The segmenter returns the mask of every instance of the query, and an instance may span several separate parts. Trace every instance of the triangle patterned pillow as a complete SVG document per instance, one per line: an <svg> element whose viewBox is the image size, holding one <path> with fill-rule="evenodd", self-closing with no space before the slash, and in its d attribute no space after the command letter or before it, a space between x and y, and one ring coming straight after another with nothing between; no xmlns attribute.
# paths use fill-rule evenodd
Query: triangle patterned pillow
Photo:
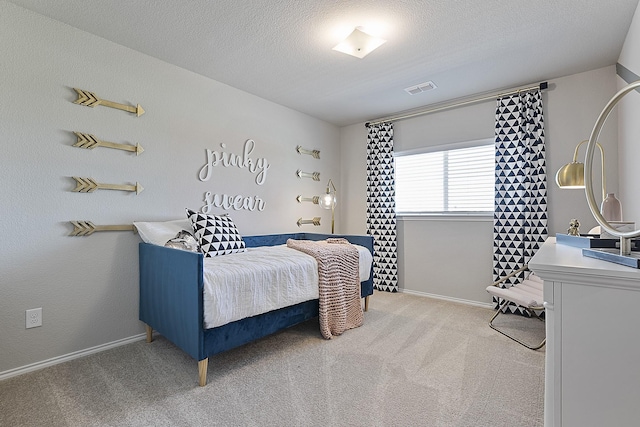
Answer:
<svg viewBox="0 0 640 427"><path fill-rule="evenodd" d="M232 219L228 216L208 215L186 209L187 216L191 223L194 230L194 236L199 243L201 252L207 257L237 253L246 251L245 244Z"/></svg>

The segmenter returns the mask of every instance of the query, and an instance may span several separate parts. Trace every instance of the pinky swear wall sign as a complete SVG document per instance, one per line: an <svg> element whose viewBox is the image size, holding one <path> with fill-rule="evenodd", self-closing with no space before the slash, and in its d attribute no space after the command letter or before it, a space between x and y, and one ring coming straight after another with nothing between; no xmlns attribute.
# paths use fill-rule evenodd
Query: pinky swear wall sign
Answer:
<svg viewBox="0 0 640 427"><path fill-rule="evenodd" d="M213 168L220 166L225 168L230 167L245 169L250 173L255 176L254 181L259 186L265 182L270 164L266 158L257 158L251 157L256 145L255 140L249 139L245 141L242 152L238 154L230 152L212 150L206 149L206 162L201 168L199 172L199 180L204 182L210 180L212 176ZM265 202L258 196L229 195L225 194L214 194L210 192L206 192L204 196L204 201L205 205L201 208L202 213L209 214L213 208L221 208L227 210L232 209L236 210L263 211L265 207ZM220 143L221 148L226 148L226 144Z"/></svg>

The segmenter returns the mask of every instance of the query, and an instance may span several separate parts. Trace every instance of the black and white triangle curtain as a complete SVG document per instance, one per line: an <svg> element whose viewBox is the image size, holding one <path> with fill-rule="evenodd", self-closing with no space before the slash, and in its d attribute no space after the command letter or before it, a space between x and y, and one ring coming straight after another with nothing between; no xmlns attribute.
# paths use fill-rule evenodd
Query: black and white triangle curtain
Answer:
<svg viewBox="0 0 640 427"><path fill-rule="evenodd" d="M547 191L543 108L541 91L537 90L504 97L497 100L495 135L496 162L495 185L493 273L495 281L528 263L531 258L547 238ZM517 282L522 278L514 278L505 287ZM518 309L514 306L508 309L514 313Z"/></svg>
<svg viewBox="0 0 640 427"><path fill-rule="evenodd" d="M369 126L367 142L367 234L374 236L374 287L379 290L394 292L398 292L397 275L397 250L395 200L395 177L393 151L393 123L382 123Z"/></svg>

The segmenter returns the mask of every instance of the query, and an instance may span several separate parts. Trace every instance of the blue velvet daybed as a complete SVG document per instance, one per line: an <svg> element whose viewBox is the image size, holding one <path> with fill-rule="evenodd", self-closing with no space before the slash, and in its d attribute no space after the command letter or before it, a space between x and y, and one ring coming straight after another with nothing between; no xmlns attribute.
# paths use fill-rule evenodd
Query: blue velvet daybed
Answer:
<svg viewBox="0 0 640 427"><path fill-rule="evenodd" d="M318 316L319 299L311 300L236 321L210 329L205 329L203 321L203 254L179 250L147 243L140 243L139 248L140 280L140 298L139 319L146 324L147 341L151 343L153 330L158 332L192 357L198 361L199 383L202 387L206 384L208 357L242 345ZM286 244L287 239L322 240L333 237L343 237L352 243L365 247L373 254L373 240L372 236L333 235L310 233L292 233L258 236L242 236L247 247L271 246ZM373 292L373 266L367 280L361 283L361 297L365 298L365 312L368 307L368 298Z"/></svg>

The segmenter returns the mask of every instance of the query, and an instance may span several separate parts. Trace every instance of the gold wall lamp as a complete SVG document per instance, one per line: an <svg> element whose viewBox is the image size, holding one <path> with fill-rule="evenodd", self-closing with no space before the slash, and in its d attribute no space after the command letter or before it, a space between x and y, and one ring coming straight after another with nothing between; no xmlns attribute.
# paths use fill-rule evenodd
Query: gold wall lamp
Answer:
<svg viewBox="0 0 640 427"><path fill-rule="evenodd" d="M581 145L590 141L588 140L583 140L576 146L572 162L561 167L556 174L556 182L558 186L563 189L585 189L585 164L577 161L578 151ZM595 146L599 148L601 156L602 196L600 210L607 221L622 221L622 213L620 201L616 198L614 193L607 193L606 188L605 157L604 150L600 143L595 142Z"/></svg>
<svg viewBox="0 0 640 427"><path fill-rule="evenodd" d="M334 234L335 214L335 208L337 201L337 190L334 184L330 178L326 188L326 193L321 197L319 201L319 205L324 209L331 209L331 233Z"/></svg>
<svg viewBox="0 0 640 427"><path fill-rule="evenodd" d="M92 108L101 105L135 114L138 118L145 113L144 109L138 104L134 107L132 106L101 99L94 93L80 89L74 88L78 95L77 99L74 103Z"/></svg>
<svg viewBox="0 0 640 427"><path fill-rule="evenodd" d="M556 182L558 186L563 189L585 189L584 178L584 163L577 161L578 155L578 151L581 145L588 142L588 140L582 140L576 147L574 153L572 162L564 165L556 172ZM600 151L601 155L602 192L603 200L606 196L605 154L602 147L597 141L596 144Z"/></svg>

